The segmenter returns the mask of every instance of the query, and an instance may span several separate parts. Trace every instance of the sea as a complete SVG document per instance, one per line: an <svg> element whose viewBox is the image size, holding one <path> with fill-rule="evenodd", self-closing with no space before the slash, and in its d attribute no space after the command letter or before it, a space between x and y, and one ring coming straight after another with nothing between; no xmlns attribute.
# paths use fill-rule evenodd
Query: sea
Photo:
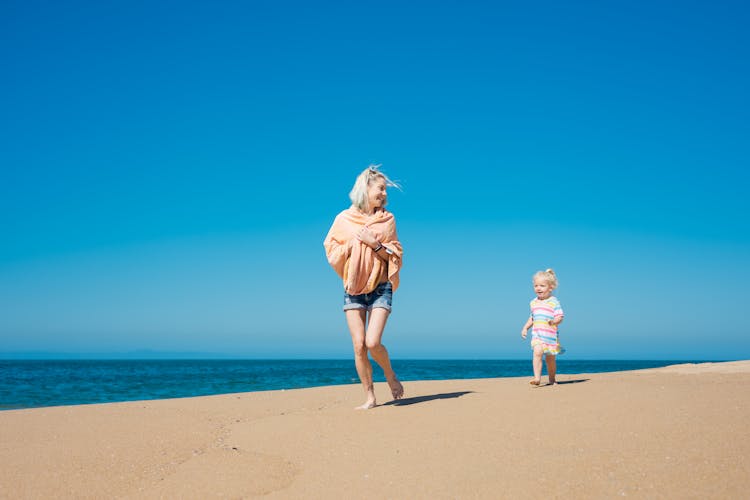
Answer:
<svg viewBox="0 0 750 500"><path fill-rule="evenodd" d="M0 411L39 407L176 398L233 393L302 388L318 386L360 383L352 360L188 360L0 360ZM530 359L518 360L393 360L392 364L401 381L487 378L528 376L532 373ZM573 360L561 358L558 362L558 374L594 373L643 369L697 361L653 360ZM374 364L374 381L385 381L381 370Z"/></svg>

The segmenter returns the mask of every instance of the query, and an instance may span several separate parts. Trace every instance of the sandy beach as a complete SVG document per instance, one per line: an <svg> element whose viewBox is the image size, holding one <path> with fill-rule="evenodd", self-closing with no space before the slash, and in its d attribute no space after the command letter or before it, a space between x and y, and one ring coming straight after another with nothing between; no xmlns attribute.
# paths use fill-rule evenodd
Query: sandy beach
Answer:
<svg viewBox="0 0 750 500"><path fill-rule="evenodd" d="M442 498L614 498L747 498L750 476L750 361L675 366L641 371L558 376L562 384L532 389L523 378L406 382L406 399L390 404L386 384L376 384L381 405L369 411L353 411L363 398L360 385L351 385L167 400L0 411L0 498L13 498Z"/></svg>

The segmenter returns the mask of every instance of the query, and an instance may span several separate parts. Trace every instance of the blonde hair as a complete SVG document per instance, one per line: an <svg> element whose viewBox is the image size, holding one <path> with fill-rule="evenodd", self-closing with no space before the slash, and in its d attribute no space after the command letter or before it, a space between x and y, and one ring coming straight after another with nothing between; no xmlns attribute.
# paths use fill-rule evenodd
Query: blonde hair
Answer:
<svg viewBox="0 0 750 500"><path fill-rule="evenodd" d="M538 279L544 279L553 290L557 288L558 284L557 276L552 268L541 271L536 272L533 276L532 282L534 282Z"/></svg>
<svg viewBox="0 0 750 500"><path fill-rule="evenodd" d="M369 211L368 190L370 185L380 179L384 180L387 187L394 187L400 190L400 185L390 179L382 172L379 169L381 165L376 165L372 164L359 174L349 195L353 205L360 210L365 212Z"/></svg>

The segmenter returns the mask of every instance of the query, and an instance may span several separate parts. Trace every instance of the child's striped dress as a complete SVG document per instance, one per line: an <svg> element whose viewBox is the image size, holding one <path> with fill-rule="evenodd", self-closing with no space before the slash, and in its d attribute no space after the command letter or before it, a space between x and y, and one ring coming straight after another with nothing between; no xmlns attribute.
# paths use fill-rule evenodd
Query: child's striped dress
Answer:
<svg viewBox="0 0 750 500"><path fill-rule="evenodd" d="M531 345L532 349L537 345L541 345L545 355L555 355L564 353L565 351L559 343L557 326L550 326L549 321L553 319L562 318L564 314L559 301L556 297L552 296L543 300L536 298L530 302L531 313L533 321L531 339Z"/></svg>

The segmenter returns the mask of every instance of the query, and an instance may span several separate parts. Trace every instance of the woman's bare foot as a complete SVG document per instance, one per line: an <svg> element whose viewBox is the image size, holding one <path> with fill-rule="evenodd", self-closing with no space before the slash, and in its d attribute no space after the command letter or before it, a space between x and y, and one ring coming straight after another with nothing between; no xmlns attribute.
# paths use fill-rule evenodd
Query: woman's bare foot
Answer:
<svg viewBox="0 0 750 500"><path fill-rule="evenodd" d="M376 405L376 401L373 399L368 399L365 403L357 407L355 407L355 410L368 410L374 408Z"/></svg>
<svg viewBox="0 0 750 500"><path fill-rule="evenodd" d="M529 381L529 384L533 386L539 386L540 384L540 380L534 379L533 379Z"/></svg>
<svg viewBox="0 0 750 500"><path fill-rule="evenodd" d="M401 383L395 376L387 382L391 390L394 401L400 399L403 397L404 391L403 385Z"/></svg>

